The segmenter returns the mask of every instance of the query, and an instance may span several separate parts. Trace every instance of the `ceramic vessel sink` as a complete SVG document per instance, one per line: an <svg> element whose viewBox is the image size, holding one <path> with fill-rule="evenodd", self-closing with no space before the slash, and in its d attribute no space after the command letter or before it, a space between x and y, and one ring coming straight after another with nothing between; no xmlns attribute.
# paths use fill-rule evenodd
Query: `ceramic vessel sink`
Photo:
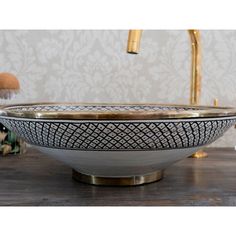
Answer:
<svg viewBox="0 0 236 236"><path fill-rule="evenodd" d="M43 153L67 164L73 169L73 177L80 181L94 184L125 185L136 185L155 181L161 179L166 168L177 161L190 155L204 146L213 142L232 126L236 123L236 110L232 108L177 105L137 104L114 105L104 104L60 104L48 103L46 104L22 104L5 106L1 109L0 120L8 129L13 131L27 142L33 145Z"/></svg>

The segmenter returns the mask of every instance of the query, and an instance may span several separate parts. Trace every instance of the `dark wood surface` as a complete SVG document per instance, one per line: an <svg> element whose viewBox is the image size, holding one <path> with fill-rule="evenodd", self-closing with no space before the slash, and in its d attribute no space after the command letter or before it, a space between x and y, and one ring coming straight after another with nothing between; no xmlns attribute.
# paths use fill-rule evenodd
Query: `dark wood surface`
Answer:
<svg viewBox="0 0 236 236"><path fill-rule="evenodd" d="M204 159L197 159L187 158L177 163L166 170L164 179L158 182L141 186L131 187L110 187L92 186L74 181L71 177L71 169L65 165L49 158L32 149L28 149L27 153L22 156L14 156L0 157L0 205L3 206L165 206L169 205L180 206L213 206L217 205L224 206L232 206L236 205L236 152L232 149L208 149L209 157Z"/></svg>

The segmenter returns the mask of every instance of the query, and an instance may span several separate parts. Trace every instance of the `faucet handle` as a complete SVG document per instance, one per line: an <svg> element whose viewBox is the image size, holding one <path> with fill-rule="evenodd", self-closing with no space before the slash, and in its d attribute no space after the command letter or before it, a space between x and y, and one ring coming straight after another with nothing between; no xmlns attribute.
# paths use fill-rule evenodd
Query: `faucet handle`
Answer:
<svg viewBox="0 0 236 236"><path fill-rule="evenodd" d="M219 106L219 100L216 98L214 98L214 100L213 104L215 107Z"/></svg>

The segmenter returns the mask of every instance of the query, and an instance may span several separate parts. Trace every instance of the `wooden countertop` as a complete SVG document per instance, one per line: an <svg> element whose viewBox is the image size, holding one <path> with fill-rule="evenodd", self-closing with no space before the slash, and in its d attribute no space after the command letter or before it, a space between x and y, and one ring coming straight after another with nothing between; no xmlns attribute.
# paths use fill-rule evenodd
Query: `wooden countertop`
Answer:
<svg viewBox="0 0 236 236"><path fill-rule="evenodd" d="M39 206L124 206L186 206L210 206L208 205L232 206L236 205L236 151L228 148L214 149L207 149L210 157L203 159L195 159L187 158L177 163L166 170L164 179L158 182L141 186L131 187L110 187L92 186L74 181L71 177L71 168L59 162L45 156L34 149L29 148L26 154L22 156L14 156L0 157L0 205L3 206Z"/></svg>

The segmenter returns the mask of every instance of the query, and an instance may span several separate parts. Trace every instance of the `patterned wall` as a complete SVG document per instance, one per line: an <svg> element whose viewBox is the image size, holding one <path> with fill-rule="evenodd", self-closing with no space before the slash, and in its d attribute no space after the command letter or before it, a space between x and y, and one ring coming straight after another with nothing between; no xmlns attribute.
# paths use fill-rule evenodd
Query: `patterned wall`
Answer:
<svg viewBox="0 0 236 236"><path fill-rule="evenodd" d="M141 51L139 55L131 55L126 53L127 30L107 30L49 31L1 31L0 32L0 71L6 71L14 73L19 79L21 84L21 92L10 101L1 100L2 103L53 101L98 102L141 102L180 103L188 103L189 97L190 73L190 45L187 31L144 31L141 44ZM224 31L201 31L203 56L203 77L202 104L212 104L214 98L218 98L221 105L236 106L236 31ZM214 143L214 146L235 146L236 130L231 129L224 137Z"/></svg>

